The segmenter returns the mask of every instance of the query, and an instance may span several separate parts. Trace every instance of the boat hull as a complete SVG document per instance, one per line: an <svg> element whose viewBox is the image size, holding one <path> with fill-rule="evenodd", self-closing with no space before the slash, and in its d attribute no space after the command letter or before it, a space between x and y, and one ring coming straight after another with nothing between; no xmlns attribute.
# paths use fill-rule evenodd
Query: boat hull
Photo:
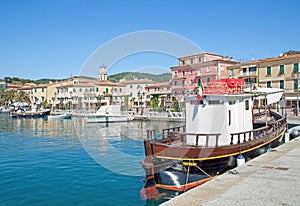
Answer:
<svg viewBox="0 0 300 206"><path fill-rule="evenodd" d="M89 123L106 123L123 122L128 122L133 120L133 118L131 118L125 115L126 116L101 116L90 118L85 118L86 122Z"/></svg>
<svg viewBox="0 0 300 206"><path fill-rule="evenodd" d="M285 128L283 127L281 131L268 141L263 141L249 149L244 146L241 152L229 151L227 155L219 148L215 148L215 153L210 152L213 154L221 153L224 155L217 155L213 156L205 155L197 158L194 154L193 158L186 157L177 154L173 156L164 156L166 153L156 150L155 145L151 145L151 150L158 155L154 155L152 162L152 170L154 173L154 179L156 183L156 187L169 190L181 191L185 191L202 184L212 179L237 166L237 158L239 154L242 154L246 161L248 161L266 152L270 149L278 146L283 143L283 139ZM190 151L185 150L186 154L193 155L194 150ZM168 147L169 153L173 152ZM202 153L198 150L198 154ZM147 168L144 167L146 171L147 174ZM146 181L145 187L147 187L147 183ZM174 151L177 150L175 146Z"/></svg>
<svg viewBox="0 0 300 206"><path fill-rule="evenodd" d="M54 120L59 119L57 120L67 119L71 119L72 118L72 114L64 114L62 115L55 115L51 116L53 115L48 116L48 120Z"/></svg>
<svg viewBox="0 0 300 206"><path fill-rule="evenodd" d="M29 112L13 112L11 116L14 118L39 118L44 117L50 115L50 110L45 110L45 111Z"/></svg>

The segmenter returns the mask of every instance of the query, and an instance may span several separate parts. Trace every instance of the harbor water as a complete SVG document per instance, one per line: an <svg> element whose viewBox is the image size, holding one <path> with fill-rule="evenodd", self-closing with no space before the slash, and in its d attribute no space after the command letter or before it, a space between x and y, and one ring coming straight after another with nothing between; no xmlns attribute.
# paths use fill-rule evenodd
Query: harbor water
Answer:
<svg viewBox="0 0 300 206"><path fill-rule="evenodd" d="M14 119L6 114L0 114L0 197L1 201L0 205L12 206L25 205L77 205L157 205L177 195L177 192L165 191L167 195L158 200L147 201L140 198L140 191L143 186L144 172L139 162L144 158L143 138L146 138L146 129L156 129L158 134L163 127L180 125L183 123L177 122L170 123L158 121L138 121L108 124L87 124L83 118L75 117L71 120L18 119Z"/></svg>

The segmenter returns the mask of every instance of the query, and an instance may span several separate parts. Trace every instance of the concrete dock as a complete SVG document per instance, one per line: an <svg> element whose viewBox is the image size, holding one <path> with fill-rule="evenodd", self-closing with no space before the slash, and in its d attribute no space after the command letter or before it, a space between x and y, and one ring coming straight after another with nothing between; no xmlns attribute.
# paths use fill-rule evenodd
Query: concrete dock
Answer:
<svg viewBox="0 0 300 206"><path fill-rule="evenodd" d="M192 206L197 205L213 206L218 205L268 205L272 206L277 205L285 206L289 205L300 205L300 139L299 137L278 147L250 161L245 164L218 177L204 184L186 192L162 204L163 206L184 205Z"/></svg>

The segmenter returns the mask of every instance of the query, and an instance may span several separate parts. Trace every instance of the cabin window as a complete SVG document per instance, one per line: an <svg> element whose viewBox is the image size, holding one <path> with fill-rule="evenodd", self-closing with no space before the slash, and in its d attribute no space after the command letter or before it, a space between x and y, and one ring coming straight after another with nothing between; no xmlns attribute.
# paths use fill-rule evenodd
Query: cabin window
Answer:
<svg viewBox="0 0 300 206"><path fill-rule="evenodd" d="M223 104L223 101L221 100L210 100L209 99L208 104Z"/></svg>
<svg viewBox="0 0 300 206"><path fill-rule="evenodd" d="M236 100L230 100L228 101L229 105L234 105L236 102Z"/></svg>
<svg viewBox="0 0 300 206"><path fill-rule="evenodd" d="M245 100L245 110L249 110L249 100Z"/></svg>
<svg viewBox="0 0 300 206"><path fill-rule="evenodd" d="M228 124L230 127L231 123L231 112L232 111L228 110Z"/></svg>

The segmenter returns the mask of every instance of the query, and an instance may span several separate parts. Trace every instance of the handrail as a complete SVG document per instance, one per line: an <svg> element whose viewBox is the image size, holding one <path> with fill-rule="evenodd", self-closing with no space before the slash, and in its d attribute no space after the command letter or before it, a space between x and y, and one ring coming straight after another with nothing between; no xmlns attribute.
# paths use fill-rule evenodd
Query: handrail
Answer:
<svg viewBox="0 0 300 206"><path fill-rule="evenodd" d="M162 137L157 142L157 138L155 134L155 130L147 130L148 141L156 141L151 143L164 145L167 144L171 144L175 141L177 142L178 140L185 146L187 142L187 136L195 136L195 145L191 146L203 146L208 147L210 142L211 138L215 138L215 146L218 147L219 145L219 137L222 135L219 133L188 133L179 130L184 130L185 126L179 126L177 127L168 128L162 130ZM286 120L286 116L283 117L272 122L271 122L266 126L251 130L240 132L230 134L231 138L230 139L230 145L235 144L242 144L240 143L257 139L264 136L268 136L272 134L278 135L284 126L285 128ZM206 138L204 145L199 145L200 138ZM235 138L233 138L237 136L237 142L234 142Z"/></svg>

